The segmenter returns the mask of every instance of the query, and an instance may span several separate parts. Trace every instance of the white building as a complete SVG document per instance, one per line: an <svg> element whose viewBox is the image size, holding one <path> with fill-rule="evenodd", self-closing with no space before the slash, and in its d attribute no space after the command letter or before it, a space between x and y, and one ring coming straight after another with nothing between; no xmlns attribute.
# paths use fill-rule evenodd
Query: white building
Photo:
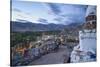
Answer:
<svg viewBox="0 0 100 67"><path fill-rule="evenodd" d="M79 32L79 36L80 44L79 42L80 48L80 50L83 51L88 52L89 51L95 53L96 47L96 30L94 29L92 30L84 30L84 32L80 31Z"/></svg>
<svg viewBox="0 0 100 67"><path fill-rule="evenodd" d="M75 47L74 48L71 54L71 61L72 63L79 62L85 62L92 61L96 61L96 6L88 6L86 14L86 24L85 22L84 27L82 31L79 31L79 45Z"/></svg>

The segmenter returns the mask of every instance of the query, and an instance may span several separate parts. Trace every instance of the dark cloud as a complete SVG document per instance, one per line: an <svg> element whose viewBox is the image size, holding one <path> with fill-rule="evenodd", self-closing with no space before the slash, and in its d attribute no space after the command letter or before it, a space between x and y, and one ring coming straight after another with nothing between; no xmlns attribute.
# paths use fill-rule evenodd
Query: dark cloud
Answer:
<svg viewBox="0 0 100 67"><path fill-rule="evenodd" d="M48 21L46 19L40 18L39 17L38 21L44 23L48 23Z"/></svg>
<svg viewBox="0 0 100 67"><path fill-rule="evenodd" d="M62 22L63 18L62 17L58 17L53 19L55 20L53 21Z"/></svg>
<svg viewBox="0 0 100 67"><path fill-rule="evenodd" d="M81 9L86 10L88 6L89 5L77 5L77 8L83 8Z"/></svg>
<svg viewBox="0 0 100 67"><path fill-rule="evenodd" d="M53 19L53 20L58 22L59 23L65 23L65 24L77 22L84 22L85 20L85 16L87 5L75 5L69 4L71 5L61 4L50 3L48 4L52 12L57 15L56 18Z"/></svg>
<svg viewBox="0 0 100 67"><path fill-rule="evenodd" d="M12 8L13 11L22 12L20 9L16 8Z"/></svg>
<svg viewBox="0 0 100 67"><path fill-rule="evenodd" d="M56 4L52 3L48 3L48 5L54 14L59 14L61 12L60 7Z"/></svg>
<svg viewBox="0 0 100 67"><path fill-rule="evenodd" d="M20 19L16 19L17 21L24 22L29 22L31 21Z"/></svg>

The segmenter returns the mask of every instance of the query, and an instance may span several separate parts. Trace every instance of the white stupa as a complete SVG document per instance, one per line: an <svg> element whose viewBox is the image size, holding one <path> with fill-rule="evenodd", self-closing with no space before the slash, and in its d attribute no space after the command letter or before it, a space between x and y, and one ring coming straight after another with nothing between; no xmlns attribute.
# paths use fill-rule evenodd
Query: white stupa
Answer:
<svg viewBox="0 0 100 67"><path fill-rule="evenodd" d="M86 14L86 22L83 26L83 30L81 31L79 31L79 45L75 47L74 48L71 54L71 61L72 63L77 62L83 62L92 61L96 61L96 6L88 6Z"/></svg>

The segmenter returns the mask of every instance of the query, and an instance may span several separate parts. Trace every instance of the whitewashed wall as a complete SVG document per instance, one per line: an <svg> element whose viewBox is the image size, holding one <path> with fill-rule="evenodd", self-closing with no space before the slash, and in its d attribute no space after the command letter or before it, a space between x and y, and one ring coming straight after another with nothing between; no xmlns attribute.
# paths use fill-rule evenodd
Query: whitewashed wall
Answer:
<svg viewBox="0 0 100 67"><path fill-rule="evenodd" d="M83 31L79 31L79 35L80 43L80 50L88 52L86 51L90 51L94 53L96 52L96 34L95 30L85 30Z"/></svg>

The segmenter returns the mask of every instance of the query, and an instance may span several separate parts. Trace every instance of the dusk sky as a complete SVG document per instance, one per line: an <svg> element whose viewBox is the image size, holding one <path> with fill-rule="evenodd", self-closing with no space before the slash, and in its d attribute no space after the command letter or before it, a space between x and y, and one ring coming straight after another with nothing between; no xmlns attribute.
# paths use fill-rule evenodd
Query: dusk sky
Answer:
<svg viewBox="0 0 100 67"><path fill-rule="evenodd" d="M45 24L49 23L62 24L67 24L65 25L72 23L78 22L80 23L85 22L85 16L87 5L75 5L69 4L53 3L48 3L38 2L22 1L17 1L13 0L12 3L12 21L23 21L24 23L24 20L29 21L35 23L41 23Z"/></svg>

